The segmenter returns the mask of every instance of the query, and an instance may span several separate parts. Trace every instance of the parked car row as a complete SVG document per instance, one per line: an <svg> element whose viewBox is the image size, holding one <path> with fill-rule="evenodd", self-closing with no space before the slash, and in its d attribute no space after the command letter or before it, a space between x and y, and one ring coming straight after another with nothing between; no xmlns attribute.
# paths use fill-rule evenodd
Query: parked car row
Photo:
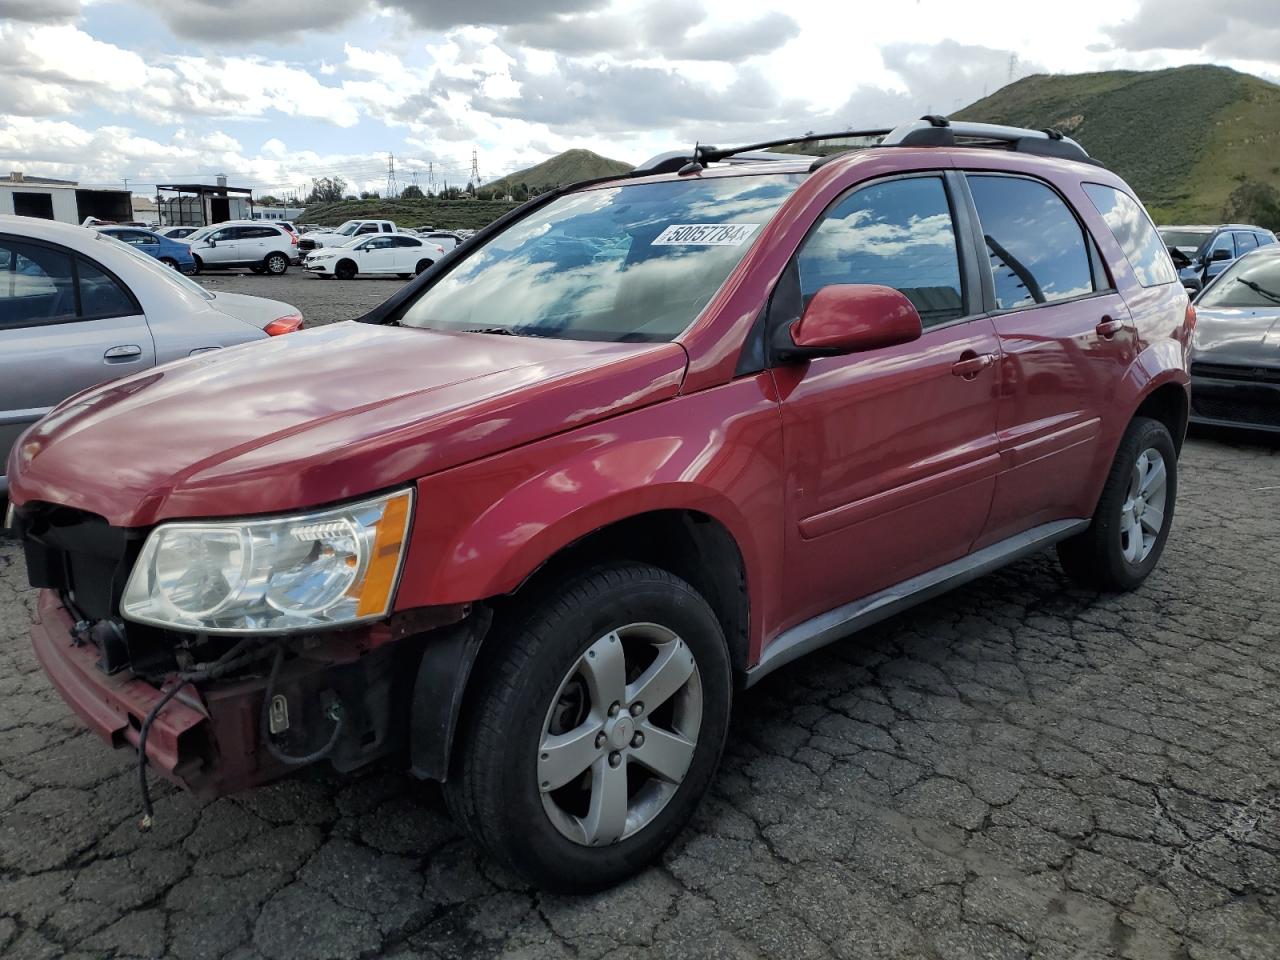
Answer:
<svg viewBox="0 0 1280 960"><path fill-rule="evenodd" d="M1193 294L1201 290L1237 258L1263 246L1275 244L1278 240L1272 231L1257 226L1244 224L1222 224L1216 225L1171 226L1160 227L1159 232L1179 273L1180 282Z"/></svg>

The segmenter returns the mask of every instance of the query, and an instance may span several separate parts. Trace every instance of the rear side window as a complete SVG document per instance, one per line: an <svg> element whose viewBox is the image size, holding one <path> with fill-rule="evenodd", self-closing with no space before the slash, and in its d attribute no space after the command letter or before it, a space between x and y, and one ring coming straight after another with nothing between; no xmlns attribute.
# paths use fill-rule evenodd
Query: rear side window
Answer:
<svg viewBox="0 0 1280 960"><path fill-rule="evenodd" d="M137 312L131 298L117 282L91 263L80 258L78 265L81 308L81 317L86 318L124 316Z"/></svg>
<svg viewBox="0 0 1280 960"><path fill-rule="evenodd" d="M1237 255L1242 255L1257 248L1258 244L1257 238L1252 232L1236 232L1235 236Z"/></svg>
<svg viewBox="0 0 1280 960"><path fill-rule="evenodd" d="M1084 230L1061 196L1042 183L1017 177L969 175L968 180L984 236L998 310L1019 309L1088 295L1096 291Z"/></svg>
<svg viewBox="0 0 1280 960"><path fill-rule="evenodd" d="M930 176L882 182L859 189L837 203L824 217L796 256L801 289L805 304L819 290L830 284L876 284L896 288L915 304L925 327L963 317L964 311L957 242L947 194L941 178Z"/></svg>
<svg viewBox="0 0 1280 960"><path fill-rule="evenodd" d="M1084 183L1083 188L1113 234L1134 271L1139 283L1145 287L1174 282L1177 278L1177 274L1164 243L1141 206L1124 192L1102 184Z"/></svg>

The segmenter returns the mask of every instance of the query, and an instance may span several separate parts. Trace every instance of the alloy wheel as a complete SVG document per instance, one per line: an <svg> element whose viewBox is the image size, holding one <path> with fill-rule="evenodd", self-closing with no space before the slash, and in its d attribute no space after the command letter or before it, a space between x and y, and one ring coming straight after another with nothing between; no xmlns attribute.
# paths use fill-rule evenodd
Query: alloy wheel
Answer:
<svg viewBox="0 0 1280 960"><path fill-rule="evenodd" d="M1130 564L1140 564L1151 554L1163 526L1166 503L1168 472L1164 457L1157 449L1148 447L1138 456L1134 465L1125 499L1121 509L1120 533L1122 554Z"/></svg>
<svg viewBox="0 0 1280 960"><path fill-rule="evenodd" d="M566 838L585 847L617 843L648 826L677 792L692 762L703 715L702 683L693 651L673 631L654 623L633 623L612 631L593 642L566 674L545 717L537 761L537 776L543 807L552 824Z"/></svg>

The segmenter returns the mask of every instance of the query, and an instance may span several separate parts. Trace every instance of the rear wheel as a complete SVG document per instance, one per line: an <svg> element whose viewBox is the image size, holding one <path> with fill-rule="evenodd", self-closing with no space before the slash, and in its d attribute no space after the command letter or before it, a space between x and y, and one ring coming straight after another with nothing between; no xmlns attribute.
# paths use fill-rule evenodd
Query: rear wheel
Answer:
<svg viewBox="0 0 1280 960"><path fill-rule="evenodd" d="M418 262L415 268L415 276L422 273L433 265L433 261L424 259Z"/></svg>
<svg viewBox="0 0 1280 960"><path fill-rule="evenodd" d="M688 820L711 781L725 742L732 692L730 663L721 627L704 599L681 579L649 565L630 564L602 568L570 579L486 640L485 663L473 673L477 684L459 732L454 767L444 789L452 814L498 860L539 887L560 892L582 892L610 886L644 868L656 858Z"/></svg>
<svg viewBox="0 0 1280 960"><path fill-rule="evenodd" d="M1170 432L1162 422L1140 416L1130 423L1122 439L1091 524L1086 531L1058 545L1058 556L1068 576L1085 586L1108 591L1124 591L1136 589L1153 570L1163 550L1172 523L1177 489L1177 455Z"/></svg>
<svg viewBox="0 0 1280 960"><path fill-rule="evenodd" d="M268 254L265 258L263 262L266 272L272 275L282 275L287 272L289 265L289 258L284 254L278 251Z"/></svg>
<svg viewBox="0 0 1280 960"><path fill-rule="evenodd" d="M358 271L355 263L350 260L342 260L334 267L334 274L338 279L345 280L350 280L354 278Z"/></svg>
<svg viewBox="0 0 1280 960"><path fill-rule="evenodd" d="M169 268L177 271L179 268L177 261L169 257L162 257L158 259L160 263Z"/></svg>

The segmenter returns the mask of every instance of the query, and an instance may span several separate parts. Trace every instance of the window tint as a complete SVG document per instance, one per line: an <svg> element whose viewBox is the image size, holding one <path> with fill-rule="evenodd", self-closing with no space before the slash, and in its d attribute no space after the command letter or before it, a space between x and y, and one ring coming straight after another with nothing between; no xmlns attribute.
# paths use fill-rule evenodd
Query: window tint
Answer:
<svg viewBox="0 0 1280 960"><path fill-rule="evenodd" d="M393 245L401 247L417 247L422 245L421 241L415 238L405 236L393 237Z"/></svg>
<svg viewBox="0 0 1280 960"><path fill-rule="evenodd" d="M53 320L74 318L76 309L71 258L67 253L48 248L0 238L0 329Z"/></svg>
<svg viewBox="0 0 1280 960"><path fill-rule="evenodd" d="M365 224L356 231L357 235L361 235L373 233L378 233L378 226L374 224Z"/></svg>
<svg viewBox="0 0 1280 960"><path fill-rule="evenodd" d="M898 289L914 303L926 327L964 316L957 243L947 195L941 177L918 177L870 185L850 194L828 212L797 255L801 289L805 304L820 288L832 284L880 284Z"/></svg>
<svg viewBox="0 0 1280 960"><path fill-rule="evenodd" d="M1257 237L1252 233L1244 232L1236 232L1235 237L1237 256L1242 255L1258 247Z"/></svg>
<svg viewBox="0 0 1280 960"><path fill-rule="evenodd" d="M1209 248L1208 253L1211 259L1216 251L1224 250L1233 257L1235 256L1234 245L1230 233L1225 232L1217 235Z"/></svg>
<svg viewBox="0 0 1280 960"><path fill-rule="evenodd" d="M118 283L97 267L87 261L80 259L78 265L81 307L81 315L86 318L113 316L125 316L138 312L131 298Z"/></svg>
<svg viewBox="0 0 1280 960"><path fill-rule="evenodd" d="M999 176L968 176L968 181L981 223L994 284L997 309L1004 310L1043 304L1090 294L1095 290L1084 232L1065 202L1049 187L1028 179Z"/></svg>
<svg viewBox="0 0 1280 960"><path fill-rule="evenodd" d="M1164 242L1151 223L1151 219L1134 198L1114 187L1106 187L1099 183L1084 183L1084 191L1102 216L1138 280L1145 288L1164 283L1174 283L1179 276L1165 244L1176 247L1176 237L1166 232ZM1186 252L1195 252L1193 247Z"/></svg>
<svg viewBox="0 0 1280 960"><path fill-rule="evenodd" d="M246 232L254 238L263 239L273 239L280 236L280 232L274 228L268 227L258 227L254 228L247 228Z"/></svg>
<svg viewBox="0 0 1280 960"><path fill-rule="evenodd" d="M1270 244L1276 242L1275 237L1264 233L1259 233L1255 235L1257 241L1260 246L1265 246Z"/></svg>
<svg viewBox="0 0 1280 960"><path fill-rule="evenodd" d="M387 237L379 237L366 242L362 247L367 250L375 250L388 248L393 245L393 238Z"/></svg>
<svg viewBox="0 0 1280 960"><path fill-rule="evenodd" d="M238 232L236 228L223 228L212 233L208 238L219 242L232 240L237 238Z"/></svg>

